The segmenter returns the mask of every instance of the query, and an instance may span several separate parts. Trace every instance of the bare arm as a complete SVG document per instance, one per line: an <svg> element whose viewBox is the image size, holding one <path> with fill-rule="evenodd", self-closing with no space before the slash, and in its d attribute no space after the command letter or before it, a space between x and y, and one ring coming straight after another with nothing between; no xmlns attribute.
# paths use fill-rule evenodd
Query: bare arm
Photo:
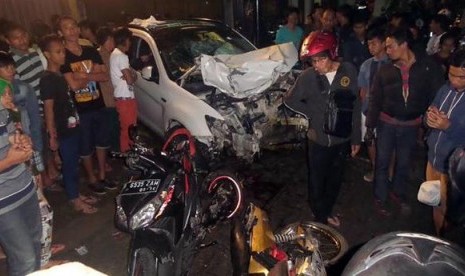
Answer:
<svg viewBox="0 0 465 276"><path fill-rule="evenodd" d="M86 75L87 75L87 73L77 72L67 72L69 73L65 73L64 76L68 84L72 90L77 90L85 88L89 82Z"/></svg>
<svg viewBox="0 0 465 276"><path fill-rule="evenodd" d="M11 145L8 150L7 154L4 158L0 160L0 172L4 171L14 165L22 163L30 159L32 155L33 150L32 149L32 145L31 141L29 137L23 134L15 133L9 137Z"/></svg>
<svg viewBox="0 0 465 276"><path fill-rule="evenodd" d="M52 151L56 151L58 149L57 136L53 109L54 105L54 100L50 99L44 101L44 111L46 127L47 132L49 136L48 138L49 140L49 146Z"/></svg>
<svg viewBox="0 0 465 276"><path fill-rule="evenodd" d="M30 158L32 154L32 150L30 151L24 151L20 149L15 149L14 147L10 147L6 157L4 159L0 160L0 172L2 172L7 169L14 165L16 165L24 162L30 159Z"/></svg>
<svg viewBox="0 0 465 276"><path fill-rule="evenodd" d="M123 75L122 77L127 83L127 84L131 85L132 84L136 81L137 77L137 76L133 70L129 68L126 68L122 70L121 71Z"/></svg>
<svg viewBox="0 0 465 276"><path fill-rule="evenodd" d="M71 89L76 90L82 89L86 87L89 81L109 81L109 76L106 67L102 64L94 64L90 73L80 72L69 72L64 74L64 76L69 85Z"/></svg>
<svg viewBox="0 0 465 276"><path fill-rule="evenodd" d="M366 99L366 97L368 93L368 88L364 87L360 88L360 98L361 102L364 102Z"/></svg>
<svg viewBox="0 0 465 276"><path fill-rule="evenodd" d="M109 74L107 68L104 64L94 64L93 69L88 75L88 80L91 81L96 81L100 82L103 81L107 81L110 79Z"/></svg>

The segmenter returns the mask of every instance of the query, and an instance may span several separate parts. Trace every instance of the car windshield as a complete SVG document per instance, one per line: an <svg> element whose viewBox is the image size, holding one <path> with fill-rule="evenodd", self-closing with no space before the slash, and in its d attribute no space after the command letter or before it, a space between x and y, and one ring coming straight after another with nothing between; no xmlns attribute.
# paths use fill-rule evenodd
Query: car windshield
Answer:
<svg viewBox="0 0 465 276"><path fill-rule="evenodd" d="M237 33L225 26L208 22L206 23L202 22L188 25L186 24L179 24L154 30L153 35L162 58L167 72L170 77L175 80L182 76L184 73L195 65L195 59L202 54L212 55L227 54L240 54L256 49L253 45Z"/></svg>

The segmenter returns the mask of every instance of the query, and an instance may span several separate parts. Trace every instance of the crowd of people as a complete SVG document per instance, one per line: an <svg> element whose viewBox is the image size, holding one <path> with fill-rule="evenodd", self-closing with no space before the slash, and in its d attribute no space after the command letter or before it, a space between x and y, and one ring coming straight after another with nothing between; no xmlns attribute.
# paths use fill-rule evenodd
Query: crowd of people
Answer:
<svg viewBox="0 0 465 276"><path fill-rule="evenodd" d="M388 217L392 214L385 202L389 199L404 212L410 212L406 192L412 153L423 138L427 141L428 151L427 180L441 180L441 202L432 212L438 236L447 224L448 158L454 149L465 143L465 101L462 97L465 90L465 51L458 46L463 31L453 20L454 16L450 10L434 12L427 18L413 18L405 12L374 18L347 5L334 9L315 6L306 18L305 25L299 26L299 10L291 7L286 15L286 22L277 32L275 43L292 42L299 51L303 71L289 92L286 105L306 115L310 121L308 135L308 201L317 221L337 227L343 222L332 210L339 194L347 155L356 156L362 144L366 145L372 168L363 178L373 184L373 207L379 216ZM130 144L127 129L136 122L137 107L132 86L137 77L129 63L127 52L131 45L131 33L127 28L99 27L86 21L79 23L69 15L53 18L53 27L39 36L31 36L25 28L13 22L2 21L0 65L0 243L7 256L10 275L24 275L40 268L41 221L36 189L60 190L57 180L61 179L67 199L74 210L84 214L95 214L98 197L80 193L78 171L81 161L87 176L87 186L96 196L117 188L116 183L107 177L112 169L106 159L108 150L128 151Z"/></svg>
<svg viewBox="0 0 465 276"><path fill-rule="evenodd" d="M126 53L129 49L132 35L127 28L113 28L105 26L97 29L91 24L77 21L68 15L54 18L55 27L33 41L26 28L13 22L2 22L2 42L5 46L0 53L0 114L1 118L0 195L0 243L8 259L9 275L24 275L41 268L41 248L42 228L38 197L42 190L64 190L71 207L77 212L91 215L99 210L94 206L100 199L94 195L82 194L79 185L79 163L81 162L87 175L87 188L97 196L117 188L115 181L108 178L108 172L112 170L107 160L107 150L129 151L128 127L136 122L137 107L132 85L138 77L131 68ZM96 173L94 169L95 158L97 162ZM62 244L54 247L63 249Z"/></svg>
<svg viewBox="0 0 465 276"><path fill-rule="evenodd" d="M372 168L364 176L364 180L373 183L373 207L378 215L387 218L393 213L386 205L388 199L405 214L411 212L407 192L413 152L420 146L427 146L428 158L425 180L440 180L440 205L433 207L433 219L436 232L439 236L447 225L448 169L448 159L455 149L465 144L465 123L462 118L465 111L465 103L462 98L465 87L464 50L459 47L464 34L463 27L451 10L443 7L428 14L400 13L372 18L365 10L360 11L346 4L337 9L315 7L306 18L303 32L296 19L299 13L295 8L289 9L286 23L277 32L276 43L291 42L298 46L303 72L290 92L287 101L288 106L306 115L310 121L308 135L308 201L317 221L338 227L341 222L333 210L340 188L345 155L356 155L361 145L365 143Z"/></svg>

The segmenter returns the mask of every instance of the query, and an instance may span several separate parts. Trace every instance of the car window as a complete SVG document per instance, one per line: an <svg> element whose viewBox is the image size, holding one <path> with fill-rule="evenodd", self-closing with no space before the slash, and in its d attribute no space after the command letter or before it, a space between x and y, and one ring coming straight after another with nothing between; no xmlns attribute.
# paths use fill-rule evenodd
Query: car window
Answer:
<svg viewBox="0 0 465 276"><path fill-rule="evenodd" d="M150 48L148 43L144 40L138 37L132 37L131 49L129 51L129 59L131 67L137 71L139 71L143 68L149 66L156 68L156 63L152 52Z"/></svg>
<svg viewBox="0 0 465 276"><path fill-rule="evenodd" d="M191 26L179 26L155 31L153 34L157 47L160 52L165 68L170 78L175 80L182 76L187 71L195 65L195 59L202 54L212 55L227 54L238 54L247 52L255 49L253 45L235 32L228 28L215 25L193 25Z"/></svg>

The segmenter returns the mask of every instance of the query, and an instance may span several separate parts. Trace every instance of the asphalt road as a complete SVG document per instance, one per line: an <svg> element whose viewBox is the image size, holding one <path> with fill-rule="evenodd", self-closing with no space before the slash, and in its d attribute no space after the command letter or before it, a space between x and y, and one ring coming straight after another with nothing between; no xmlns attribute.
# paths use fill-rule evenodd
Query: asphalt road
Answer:
<svg viewBox="0 0 465 276"><path fill-rule="evenodd" d="M419 147L411 167L411 179L408 184L409 202L413 210L409 215L402 214L391 205L394 215L390 218L380 218L372 211L372 185L363 180L363 175L369 167L363 153L357 158L349 160L345 174L345 178L335 210L341 217L342 226L338 229L350 244L349 255L329 271L330 275L338 275L340 270L353 252L361 245L375 236L392 231L409 231L433 234L433 229L430 208L416 201L416 192L423 179L425 150ZM66 250L53 258L81 262L108 275L126 275L127 254L129 243L129 235L117 231L113 224L114 208L114 198L118 192L112 191L103 196L97 205L99 212L92 215L85 215L74 212L67 203L63 192L47 192L46 195L54 210L54 242L66 244ZM247 195L268 212L273 228L277 229L289 223L312 219L311 211L306 202L306 176L305 153L301 148L289 150L265 151L257 162L252 165L238 168L245 180ZM229 225L220 225L207 239L218 241L218 244L200 251L191 269L191 275L231 275L228 246L229 236ZM110 160L113 170L110 175L112 179L121 182L125 180L120 160ZM463 230L459 228L452 228L445 237L464 246L465 238ZM0 275L6 275L5 260L0 260ZM84 245L88 252L80 256L75 249ZM81 184L82 191L86 192L85 184ZM85 183L85 179L82 175L80 183Z"/></svg>

